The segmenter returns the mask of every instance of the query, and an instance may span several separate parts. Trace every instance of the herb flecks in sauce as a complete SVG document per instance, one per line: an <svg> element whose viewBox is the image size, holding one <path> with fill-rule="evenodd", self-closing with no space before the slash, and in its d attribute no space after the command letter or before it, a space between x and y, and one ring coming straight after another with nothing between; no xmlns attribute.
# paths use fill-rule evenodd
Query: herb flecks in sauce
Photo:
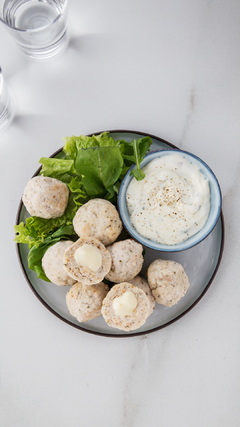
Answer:
<svg viewBox="0 0 240 427"><path fill-rule="evenodd" d="M207 220L210 209L210 194L209 183L207 179L200 170L197 165L188 161L187 158L177 153L171 153L155 159L148 163L143 169L146 177L141 181L136 181L133 177L127 190L126 199L131 222L139 234L153 241L164 244L173 245L180 243L197 233L203 227Z"/></svg>

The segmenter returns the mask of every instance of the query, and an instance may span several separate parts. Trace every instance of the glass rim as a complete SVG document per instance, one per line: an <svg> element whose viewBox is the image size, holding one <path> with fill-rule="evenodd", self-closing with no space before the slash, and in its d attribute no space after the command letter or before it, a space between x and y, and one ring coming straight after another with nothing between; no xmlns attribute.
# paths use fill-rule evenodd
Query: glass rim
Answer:
<svg viewBox="0 0 240 427"><path fill-rule="evenodd" d="M68 0L65 0L63 7L61 11L54 19L54 20L47 24L39 27L37 28L27 29L23 29L13 26L12 26L3 19L1 15L0 17L0 22L1 22L7 27L11 30L18 32L25 33L36 33L50 27L62 17L68 4Z"/></svg>

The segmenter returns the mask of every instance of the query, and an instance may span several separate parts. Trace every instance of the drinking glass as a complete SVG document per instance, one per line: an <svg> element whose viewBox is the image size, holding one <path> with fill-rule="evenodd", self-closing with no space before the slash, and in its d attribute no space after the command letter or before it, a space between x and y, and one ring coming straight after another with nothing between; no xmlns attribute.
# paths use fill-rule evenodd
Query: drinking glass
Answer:
<svg viewBox="0 0 240 427"><path fill-rule="evenodd" d="M68 0L0 0L0 20L23 52L32 57L38 59L52 57L62 50L67 41L67 22Z"/></svg>
<svg viewBox="0 0 240 427"><path fill-rule="evenodd" d="M7 86L4 80L1 67L0 68L0 130L8 124L11 120L13 116L13 101L11 95Z"/></svg>

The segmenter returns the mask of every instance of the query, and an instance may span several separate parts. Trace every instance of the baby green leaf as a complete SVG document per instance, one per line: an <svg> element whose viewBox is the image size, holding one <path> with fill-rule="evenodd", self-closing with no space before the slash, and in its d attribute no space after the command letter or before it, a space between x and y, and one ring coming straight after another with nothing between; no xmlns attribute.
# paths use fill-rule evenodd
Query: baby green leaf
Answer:
<svg viewBox="0 0 240 427"><path fill-rule="evenodd" d="M110 147L97 147L79 150L76 159L75 166L77 173L84 176L84 185L87 192L86 183L88 179L92 182L95 179L98 186L106 189L114 184L118 179L122 169L123 164L123 160L120 151L119 147L108 146Z"/></svg>

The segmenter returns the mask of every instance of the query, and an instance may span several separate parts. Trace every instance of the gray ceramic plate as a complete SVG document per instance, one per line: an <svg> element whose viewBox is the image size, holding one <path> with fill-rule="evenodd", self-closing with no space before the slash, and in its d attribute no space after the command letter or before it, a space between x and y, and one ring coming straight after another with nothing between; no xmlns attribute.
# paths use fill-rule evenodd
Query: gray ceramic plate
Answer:
<svg viewBox="0 0 240 427"><path fill-rule="evenodd" d="M169 259L174 260L182 264L189 278L190 287L185 297L180 300L178 304L172 307L167 307L157 304L153 313L142 327L135 331L129 332L125 332L109 327L102 317L97 318L85 323L80 323L73 317L69 314L65 300L65 296L70 287L59 287L51 283L40 280L33 271L28 269L27 260L28 250L27 245L17 244L17 250L20 264L26 279L29 285L36 296L44 306L60 319L72 326L86 332L98 335L112 337L128 337L146 334L163 328L178 320L197 304L206 292L213 280L220 264L223 250L224 240L224 228L223 215L221 211L220 217L215 227L211 233L207 238L191 249L176 253L165 253L159 252L146 248L143 269L141 275L145 277L148 265L156 258ZM166 148L178 148L167 141L155 136L138 132L118 130L120 131L110 131L111 135L116 139L124 139L128 141L148 135L152 138L152 145L151 150ZM25 220L28 214L21 201L20 203L16 221L18 223ZM39 173L38 169L35 175Z"/></svg>

